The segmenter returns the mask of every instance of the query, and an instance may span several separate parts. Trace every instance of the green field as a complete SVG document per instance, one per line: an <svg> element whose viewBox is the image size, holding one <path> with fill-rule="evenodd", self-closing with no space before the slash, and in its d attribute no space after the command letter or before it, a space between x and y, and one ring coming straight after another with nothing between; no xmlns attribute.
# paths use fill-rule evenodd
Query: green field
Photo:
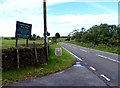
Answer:
<svg viewBox="0 0 120 88"><path fill-rule="evenodd" d="M2 48L6 48L15 47L16 41L15 39L2 39ZM42 39L40 40L34 40L36 41L32 40L29 40L28 42L29 44L33 44L34 41L36 44L43 44L43 40ZM19 39L18 42L18 44L26 44L26 40L24 39Z"/></svg>
<svg viewBox="0 0 120 88"><path fill-rule="evenodd" d="M50 47L50 54L48 60L48 62L42 65L35 66L23 68L11 70L9 71L3 71L2 78L3 85L8 84L22 80L25 80L33 78L39 77L53 73L60 71L69 67L73 65L74 63L75 65L75 58L73 56L63 49L62 48L63 53L62 56L55 56L55 48L60 48L62 47L56 44L52 44Z"/></svg>

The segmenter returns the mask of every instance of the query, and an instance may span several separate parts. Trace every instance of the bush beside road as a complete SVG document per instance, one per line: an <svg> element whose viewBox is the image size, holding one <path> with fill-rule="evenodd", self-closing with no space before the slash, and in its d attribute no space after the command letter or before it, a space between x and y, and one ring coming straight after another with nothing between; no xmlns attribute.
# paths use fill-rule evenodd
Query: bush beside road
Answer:
<svg viewBox="0 0 120 88"><path fill-rule="evenodd" d="M99 50L112 53L119 54L120 56L120 46L111 46L111 47L104 44L98 45L99 46L88 43L85 43L77 42L73 40L69 41L65 41L68 43L70 43L74 44L88 48Z"/></svg>

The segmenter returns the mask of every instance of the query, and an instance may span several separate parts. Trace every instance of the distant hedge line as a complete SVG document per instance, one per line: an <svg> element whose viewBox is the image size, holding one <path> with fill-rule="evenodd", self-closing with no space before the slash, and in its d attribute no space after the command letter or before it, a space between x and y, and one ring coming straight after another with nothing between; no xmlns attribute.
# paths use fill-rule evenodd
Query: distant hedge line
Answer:
<svg viewBox="0 0 120 88"><path fill-rule="evenodd" d="M32 66L37 64L35 53L35 48L26 47L22 48L24 47L20 47L18 50L19 50L19 67L22 68L20 67ZM2 70L8 70L17 68L17 50L16 48L9 48L7 49L2 49ZM45 63L44 49L43 45L42 47L38 47L36 48L38 60L38 64L42 64Z"/></svg>

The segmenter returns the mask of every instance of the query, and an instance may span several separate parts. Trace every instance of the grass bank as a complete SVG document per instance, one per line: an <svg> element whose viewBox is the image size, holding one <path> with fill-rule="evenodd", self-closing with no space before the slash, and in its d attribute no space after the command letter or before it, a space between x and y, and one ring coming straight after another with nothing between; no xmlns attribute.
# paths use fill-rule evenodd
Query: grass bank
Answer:
<svg viewBox="0 0 120 88"><path fill-rule="evenodd" d="M60 48L60 46L56 44L54 44L50 46L50 53L48 61L46 64L36 66L32 67L29 67L17 69L8 71L4 71L2 74L2 79L3 85L9 84L15 82L22 80L27 80L33 78L40 77L53 73L60 71L69 67L73 65L74 63L75 65L75 58L73 56L63 49L62 48L63 53L62 56L55 56L55 48Z"/></svg>
<svg viewBox="0 0 120 88"><path fill-rule="evenodd" d="M120 54L120 46L110 46L112 47L105 45L102 44L97 46L97 45L90 44L82 43L74 41L68 41L66 42L74 44L88 48L90 48L103 51L117 54Z"/></svg>

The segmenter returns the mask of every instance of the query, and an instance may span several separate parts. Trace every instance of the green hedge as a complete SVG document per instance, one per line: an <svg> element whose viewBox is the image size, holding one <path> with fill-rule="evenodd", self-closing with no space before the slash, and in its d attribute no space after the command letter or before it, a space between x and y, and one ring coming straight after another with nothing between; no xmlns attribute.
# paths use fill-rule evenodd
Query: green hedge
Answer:
<svg viewBox="0 0 120 88"><path fill-rule="evenodd" d="M16 69L17 67L17 49L15 48L10 48L6 49L2 49L2 70L7 70ZM19 66L21 67L32 66L37 64L37 62L35 56L35 48L31 47L33 48L27 47L22 48L24 47L20 47L19 50ZM42 64L45 63L44 49L43 45L42 47L37 47L36 50L37 50L38 64Z"/></svg>

